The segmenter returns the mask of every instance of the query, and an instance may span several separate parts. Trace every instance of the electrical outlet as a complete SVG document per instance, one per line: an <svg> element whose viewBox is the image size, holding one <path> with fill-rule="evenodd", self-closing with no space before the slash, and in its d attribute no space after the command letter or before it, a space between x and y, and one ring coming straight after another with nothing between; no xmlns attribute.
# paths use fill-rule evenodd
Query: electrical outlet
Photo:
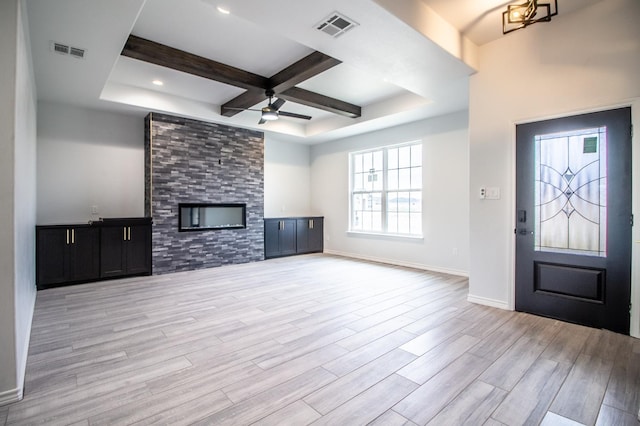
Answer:
<svg viewBox="0 0 640 426"><path fill-rule="evenodd" d="M91 214L98 214L99 210L98 211L98 206L96 205L92 205L91 208Z"/></svg>
<svg viewBox="0 0 640 426"><path fill-rule="evenodd" d="M485 199L486 197L486 188L484 187L480 187L479 190L479 198L481 199Z"/></svg>

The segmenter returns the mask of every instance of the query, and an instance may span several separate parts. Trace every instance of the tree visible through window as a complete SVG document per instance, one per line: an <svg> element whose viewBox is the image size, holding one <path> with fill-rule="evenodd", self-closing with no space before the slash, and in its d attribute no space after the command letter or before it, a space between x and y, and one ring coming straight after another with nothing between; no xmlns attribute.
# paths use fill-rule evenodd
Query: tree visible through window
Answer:
<svg viewBox="0 0 640 426"><path fill-rule="evenodd" d="M418 236L422 236L422 144L420 142L384 147L374 150L350 153L351 171L350 231Z"/></svg>

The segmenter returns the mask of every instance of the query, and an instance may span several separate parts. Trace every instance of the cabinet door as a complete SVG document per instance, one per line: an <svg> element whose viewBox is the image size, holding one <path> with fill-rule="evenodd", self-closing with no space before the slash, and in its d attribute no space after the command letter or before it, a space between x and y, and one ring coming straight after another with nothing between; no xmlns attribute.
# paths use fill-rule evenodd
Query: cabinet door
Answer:
<svg viewBox="0 0 640 426"><path fill-rule="evenodd" d="M317 218L311 218L308 240L309 248L309 252L323 252L323 217Z"/></svg>
<svg viewBox="0 0 640 426"><path fill-rule="evenodd" d="M265 241L265 258L269 258L274 257L280 255L279 242L279 225L280 221L273 219L265 219L264 223Z"/></svg>
<svg viewBox="0 0 640 426"><path fill-rule="evenodd" d="M69 251L69 281L80 281L91 280L99 278L100 267L99 250L99 230L95 228L70 228L71 235L68 247Z"/></svg>
<svg viewBox="0 0 640 426"><path fill-rule="evenodd" d="M279 233L279 242L280 254L283 255L296 254L296 219L285 219L281 221L281 225Z"/></svg>
<svg viewBox="0 0 640 426"><path fill-rule="evenodd" d="M66 238L67 230L64 228L53 228L49 229L37 229L37 267L37 285L39 289L44 288L49 285L58 284L67 281L68 271L68 254Z"/></svg>
<svg viewBox="0 0 640 426"><path fill-rule="evenodd" d="M100 247L100 278L119 276L126 274L126 249L125 245L127 236L126 227L122 226L106 226L101 228Z"/></svg>
<svg viewBox="0 0 640 426"><path fill-rule="evenodd" d="M148 225L127 226L126 259L126 269L128 274L142 274L151 272L151 227Z"/></svg>
<svg viewBox="0 0 640 426"><path fill-rule="evenodd" d="M265 219L265 258L268 258L296 254L296 219Z"/></svg>
<svg viewBox="0 0 640 426"><path fill-rule="evenodd" d="M301 218L296 220L296 237L297 253L304 253L309 252L309 223L310 223L308 218Z"/></svg>

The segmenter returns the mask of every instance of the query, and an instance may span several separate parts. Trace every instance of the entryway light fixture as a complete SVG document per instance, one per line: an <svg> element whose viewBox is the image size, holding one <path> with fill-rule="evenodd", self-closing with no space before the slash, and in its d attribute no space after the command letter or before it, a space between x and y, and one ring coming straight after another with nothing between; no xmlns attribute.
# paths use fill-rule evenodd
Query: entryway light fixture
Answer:
<svg viewBox="0 0 640 426"><path fill-rule="evenodd" d="M503 35L516 30L524 28L529 25L539 22L547 22L551 21L551 17L557 15L557 0L553 0L548 3L541 3L536 0L528 0L521 4L508 5L506 11L502 13L503 31Z"/></svg>

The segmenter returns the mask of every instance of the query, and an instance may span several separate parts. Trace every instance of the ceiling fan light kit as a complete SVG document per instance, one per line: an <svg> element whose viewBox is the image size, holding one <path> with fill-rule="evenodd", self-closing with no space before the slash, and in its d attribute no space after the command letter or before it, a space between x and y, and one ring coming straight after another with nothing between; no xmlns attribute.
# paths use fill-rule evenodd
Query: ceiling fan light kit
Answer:
<svg viewBox="0 0 640 426"><path fill-rule="evenodd" d="M553 16L558 15L557 0L553 0L548 3L541 3L537 0L527 0L526 2L519 4L508 5L507 10L502 13L503 35L523 28L529 25L539 22L549 22Z"/></svg>
<svg viewBox="0 0 640 426"><path fill-rule="evenodd" d="M273 121L278 119L279 118L278 111L277 111L273 109L269 106L262 108L262 117L261 115L262 120L269 121Z"/></svg>

